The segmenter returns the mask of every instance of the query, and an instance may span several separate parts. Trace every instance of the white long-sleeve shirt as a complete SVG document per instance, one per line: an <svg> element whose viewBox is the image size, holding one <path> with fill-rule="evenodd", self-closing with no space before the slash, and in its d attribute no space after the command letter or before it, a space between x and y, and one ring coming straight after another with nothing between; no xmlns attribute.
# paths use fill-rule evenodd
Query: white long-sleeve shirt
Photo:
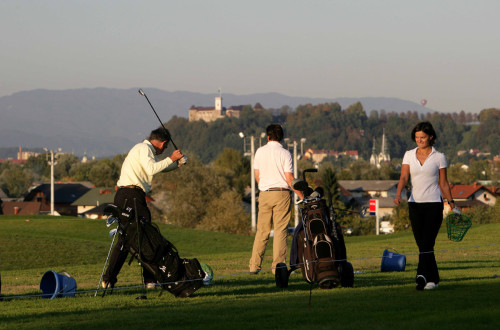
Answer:
<svg viewBox="0 0 500 330"><path fill-rule="evenodd" d="M178 166L177 162L173 162L166 154L155 155L155 150L153 145L147 140L144 141L135 145L129 152L122 165L120 177L117 183L118 186L125 186L134 185L140 187L147 193L149 193L152 185L153 175L163 171L170 171L176 169Z"/></svg>

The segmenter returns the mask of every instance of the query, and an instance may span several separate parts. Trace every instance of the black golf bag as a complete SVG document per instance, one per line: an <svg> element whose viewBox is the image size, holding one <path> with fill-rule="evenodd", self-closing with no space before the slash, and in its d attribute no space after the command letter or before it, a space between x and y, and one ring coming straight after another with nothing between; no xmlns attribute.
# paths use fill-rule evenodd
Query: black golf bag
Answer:
<svg viewBox="0 0 500 330"><path fill-rule="evenodd" d="M303 191L305 197L300 203L301 220L294 231L290 256L291 269L287 271L285 263L277 265L276 278L277 287L286 287L288 283L288 276L294 270L300 268L305 281L312 284L317 283L320 288L327 289L336 287L340 284L344 287L353 287L354 276L352 266L347 260L345 243L340 226L335 220L336 216L332 208L328 207L322 196L322 188L313 191L307 185L304 174L304 181L295 181L294 188ZM314 172L314 169L303 171Z"/></svg>
<svg viewBox="0 0 500 330"><path fill-rule="evenodd" d="M203 286L203 281L205 274L199 262L196 258L192 259L186 259L180 258L177 250L174 245L161 235L160 231L157 225L134 217L134 212L132 208L121 209L115 205L111 204L105 208L105 213L111 213L118 221L118 229L120 234L124 236L125 247L131 254L136 259L153 274L162 288L170 292L177 297L187 297Z"/></svg>

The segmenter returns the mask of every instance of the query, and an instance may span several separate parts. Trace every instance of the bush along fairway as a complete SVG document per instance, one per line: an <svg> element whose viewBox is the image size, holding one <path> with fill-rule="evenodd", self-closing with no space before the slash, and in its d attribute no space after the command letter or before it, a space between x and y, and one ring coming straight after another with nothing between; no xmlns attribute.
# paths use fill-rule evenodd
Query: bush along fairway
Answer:
<svg viewBox="0 0 500 330"><path fill-rule="evenodd" d="M162 234L178 248L181 258L196 258L210 266L214 274L213 284L202 288L189 298L181 299L158 289L146 290L141 286L141 271L136 261L123 266L116 289L102 297L102 290L96 290L111 242L104 220L93 220L65 217L35 216L29 218L20 216L0 216L0 260L1 292L4 298L0 303L0 328L83 328L87 329L160 327L165 328L284 328L397 329L496 329L500 327L498 294L500 290L500 224L473 225L460 243L448 240L444 223L436 243L436 256L441 277L439 289L430 291L415 291L415 275L418 257L418 251L411 233L371 236L346 237L347 255L355 270L354 287L323 290L306 283L299 271L291 274L288 287L283 289L277 288L271 270L272 238L268 245L262 271L257 275L248 274L248 264L254 237L187 229L169 225L159 224ZM49 269L59 273L67 272L78 283L75 297L48 299L41 299L40 280ZM381 272L381 257L385 249L406 255L406 267L404 272ZM135 299L144 294L148 299Z"/></svg>

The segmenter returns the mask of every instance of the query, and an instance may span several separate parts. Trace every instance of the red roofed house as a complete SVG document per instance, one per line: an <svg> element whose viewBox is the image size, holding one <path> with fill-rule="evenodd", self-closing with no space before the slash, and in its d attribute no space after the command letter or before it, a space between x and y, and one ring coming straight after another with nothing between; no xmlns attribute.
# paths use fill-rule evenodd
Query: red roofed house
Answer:
<svg viewBox="0 0 500 330"><path fill-rule="evenodd" d="M31 201L32 202L18 201L5 201L0 203L0 214L11 215L35 215L41 213L46 213L50 212L50 205L47 205L41 202Z"/></svg>
<svg viewBox="0 0 500 330"><path fill-rule="evenodd" d="M464 185L460 184L454 185L450 185L451 189L452 197L455 201L458 208L464 210L480 205L487 204L485 205L491 206L495 205L496 201L496 194L486 187L477 183L470 185Z"/></svg>

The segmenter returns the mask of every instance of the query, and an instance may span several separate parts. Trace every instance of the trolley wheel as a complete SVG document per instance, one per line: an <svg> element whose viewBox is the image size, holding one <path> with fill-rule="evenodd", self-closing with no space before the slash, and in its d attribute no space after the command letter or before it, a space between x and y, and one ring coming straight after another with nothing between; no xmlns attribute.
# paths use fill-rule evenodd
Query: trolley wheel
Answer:
<svg viewBox="0 0 500 330"><path fill-rule="evenodd" d="M288 286L289 274L290 274L285 263L278 263L276 266L275 272L275 276L276 286L279 288L287 288Z"/></svg>
<svg viewBox="0 0 500 330"><path fill-rule="evenodd" d="M339 264L340 282L343 288L344 287L353 287L354 283L354 272L353 267L351 263L347 261L346 261Z"/></svg>

